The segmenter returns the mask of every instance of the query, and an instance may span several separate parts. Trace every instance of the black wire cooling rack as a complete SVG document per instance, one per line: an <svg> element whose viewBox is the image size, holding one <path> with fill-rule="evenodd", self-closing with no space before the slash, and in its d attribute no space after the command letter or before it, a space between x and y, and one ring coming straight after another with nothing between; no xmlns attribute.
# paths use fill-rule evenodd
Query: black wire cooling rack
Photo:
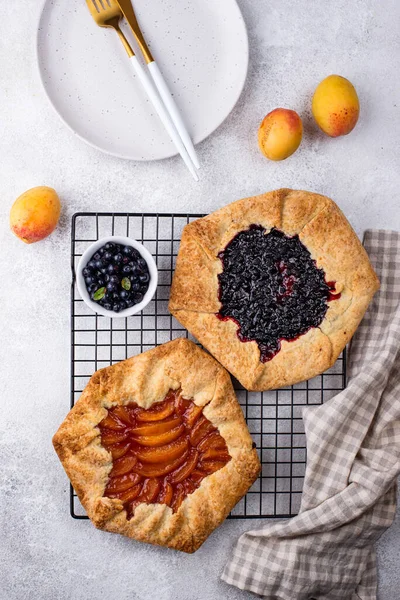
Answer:
<svg viewBox="0 0 400 600"><path fill-rule="evenodd" d="M75 403L93 372L175 338L185 336L193 339L168 311L169 290L183 227L188 223L205 215L187 214L76 213L72 219L72 269L73 277L71 297L71 407ZM344 352L334 366L327 372L311 380L292 386L268 392L248 392L234 380L235 389L262 463L262 473L245 497L240 501L232 512L230 518L290 517L298 513L306 464L306 443L301 415L304 405L319 405L345 388L346 357ZM75 269L82 254L93 241L112 235L130 236L143 243L155 258L159 273L159 283L155 297L139 315L114 320L94 314L80 298L75 282ZM72 518L87 519L86 514L71 486L70 510Z"/></svg>

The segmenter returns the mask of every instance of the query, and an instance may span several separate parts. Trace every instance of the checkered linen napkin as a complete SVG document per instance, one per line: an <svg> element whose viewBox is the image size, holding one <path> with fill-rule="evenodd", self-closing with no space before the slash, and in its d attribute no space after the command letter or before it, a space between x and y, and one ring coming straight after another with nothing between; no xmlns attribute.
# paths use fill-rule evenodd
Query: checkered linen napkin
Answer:
<svg viewBox="0 0 400 600"><path fill-rule="evenodd" d="M400 233L372 229L365 234L364 245L381 282L381 289L375 297L353 340L350 352L349 381L347 388L325 404L317 407L306 408L303 414L307 441L308 459L301 506L299 515L287 521L267 525L262 530L250 531L241 536L221 577L226 582L271 600L375 600L377 584L374 543L393 521L396 507L396 483L400 470Z"/></svg>

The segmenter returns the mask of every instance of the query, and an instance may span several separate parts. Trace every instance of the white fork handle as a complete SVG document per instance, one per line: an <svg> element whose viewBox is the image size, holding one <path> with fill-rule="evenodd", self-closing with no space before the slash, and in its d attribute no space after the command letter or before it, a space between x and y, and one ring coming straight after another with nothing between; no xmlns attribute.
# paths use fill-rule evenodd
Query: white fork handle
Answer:
<svg viewBox="0 0 400 600"><path fill-rule="evenodd" d="M198 177L188 153L166 109L162 103L147 73L138 60L135 55L130 58L132 66L154 107L160 119L175 145L178 151L195 180L198 181Z"/></svg>
<svg viewBox="0 0 400 600"><path fill-rule="evenodd" d="M154 60L147 65L153 80L168 112L175 126L177 131L180 136L195 167L199 169L200 165L191 139L182 118L178 108L165 80L156 62Z"/></svg>

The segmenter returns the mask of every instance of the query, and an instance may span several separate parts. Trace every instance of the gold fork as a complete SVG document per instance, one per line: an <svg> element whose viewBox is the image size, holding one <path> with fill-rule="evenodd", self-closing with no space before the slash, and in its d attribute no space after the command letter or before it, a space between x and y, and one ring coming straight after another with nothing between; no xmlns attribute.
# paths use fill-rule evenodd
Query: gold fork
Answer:
<svg viewBox="0 0 400 600"><path fill-rule="evenodd" d="M159 117L185 163L195 180L198 181L198 177L190 157L183 143L167 110L161 101L147 73L142 66L135 55L133 50L120 27L120 21L123 17L122 11L114 0L86 0L87 5L92 16L98 26L111 28L115 30L124 46L129 57L134 70L145 90Z"/></svg>

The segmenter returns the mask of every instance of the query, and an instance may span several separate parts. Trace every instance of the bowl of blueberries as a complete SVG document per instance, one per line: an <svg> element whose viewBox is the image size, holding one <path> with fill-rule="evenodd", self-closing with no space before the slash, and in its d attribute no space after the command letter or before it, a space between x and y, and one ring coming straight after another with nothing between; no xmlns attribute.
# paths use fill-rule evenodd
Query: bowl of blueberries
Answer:
<svg viewBox="0 0 400 600"><path fill-rule="evenodd" d="M157 267L153 257L143 245L135 240L127 237L112 236L98 240L89 247L83 254L78 265L76 275L77 286L80 294L85 303L95 312L111 318L131 316L143 310L153 297L157 288L158 278Z"/></svg>

